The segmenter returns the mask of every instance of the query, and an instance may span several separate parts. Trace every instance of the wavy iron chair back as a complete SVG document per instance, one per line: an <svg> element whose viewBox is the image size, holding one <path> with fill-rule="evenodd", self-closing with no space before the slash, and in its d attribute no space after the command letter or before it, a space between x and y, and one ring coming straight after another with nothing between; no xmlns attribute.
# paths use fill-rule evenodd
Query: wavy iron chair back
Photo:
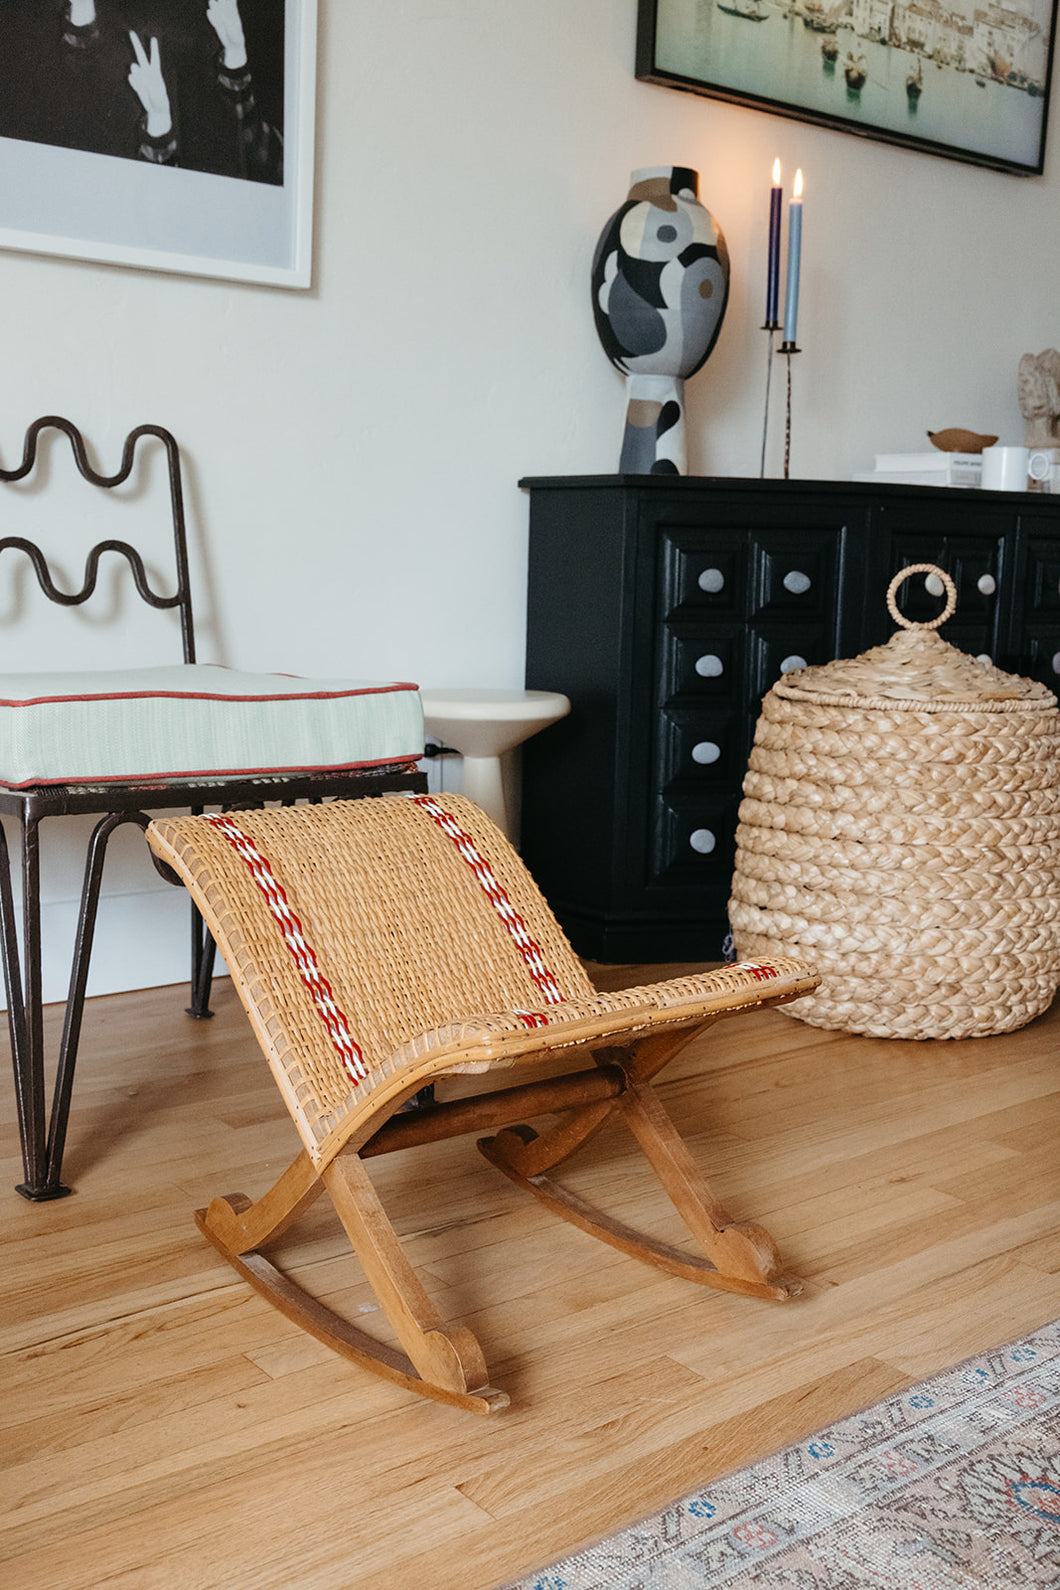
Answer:
<svg viewBox="0 0 1060 1590"><path fill-rule="evenodd" d="M151 436L161 442L166 452L173 531L176 589L169 595L152 590L140 552L126 542L110 538L93 546L87 555L83 584L78 592L65 592L55 584L44 552L35 543L17 535L0 538L0 553L14 548L28 555L43 593L51 601L64 606L80 606L94 595L102 553L112 552L125 558L131 569L137 594L151 607L162 610L179 609L184 663L195 662L194 624L188 563L181 466L178 445L168 429L152 424L141 425L129 433L124 442L121 464L115 475L105 475L91 467L82 433L71 421L58 416L45 416L31 423L26 433L21 463L13 468L0 468L0 482L15 483L28 478L36 465L40 433L55 428L68 437L79 473L90 485L110 489L124 484L131 476L140 439Z"/></svg>

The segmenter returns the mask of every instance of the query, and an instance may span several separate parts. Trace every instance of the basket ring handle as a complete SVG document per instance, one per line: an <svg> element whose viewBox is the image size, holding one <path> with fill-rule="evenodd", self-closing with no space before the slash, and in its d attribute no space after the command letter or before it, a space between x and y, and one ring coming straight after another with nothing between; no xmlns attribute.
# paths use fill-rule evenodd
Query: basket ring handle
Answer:
<svg viewBox="0 0 1060 1590"><path fill-rule="evenodd" d="M936 630L955 612L957 603L957 591L953 580L946 571L931 563L919 563L904 567L891 581L886 594L887 608L895 622L905 629L914 630ZM944 586L947 594L946 606L939 616L929 621L916 621L908 619L899 611L895 598L898 589L907 577L917 573L935 574Z"/></svg>

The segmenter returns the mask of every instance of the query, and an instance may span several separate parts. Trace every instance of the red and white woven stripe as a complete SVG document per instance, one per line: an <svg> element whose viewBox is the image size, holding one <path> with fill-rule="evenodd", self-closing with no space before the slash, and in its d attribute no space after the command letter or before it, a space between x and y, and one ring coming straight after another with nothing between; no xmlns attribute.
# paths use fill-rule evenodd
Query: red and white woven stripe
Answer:
<svg viewBox="0 0 1060 1590"><path fill-rule="evenodd" d="M226 814L211 814L205 819L227 839L246 864L279 927L301 978L312 998L323 1023L347 1073L354 1085L368 1076L368 1070L361 1051L352 1037L346 1016L336 1004L330 984L320 971L314 950L305 935L301 922L291 908L284 891L274 874L269 863L246 834Z"/></svg>
<svg viewBox="0 0 1060 1590"><path fill-rule="evenodd" d="M756 981L765 981L777 978L780 974L775 967L768 963L760 963L751 961L739 962L736 968L750 972Z"/></svg>
<svg viewBox="0 0 1060 1590"><path fill-rule="evenodd" d="M511 1013L515 1015L526 1028L532 1029L550 1025L548 1018L543 1012L526 1010L515 1008Z"/></svg>
<svg viewBox="0 0 1060 1590"><path fill-rule="evenodd" d="M423 809L452 841L475 875L481 887L493 905L515 943L534 981L543 994L547 1003L555 1004L564 1003L564 997L554 976L545 963L541 950L486 860L477 849L473 841L449 813L429 795L414 797L414 804ZM547 1025L547 1018L538 1013L540 1021L526 1021L527 1025ZM529 1013L517 1012L521 1019Z"/></svg>

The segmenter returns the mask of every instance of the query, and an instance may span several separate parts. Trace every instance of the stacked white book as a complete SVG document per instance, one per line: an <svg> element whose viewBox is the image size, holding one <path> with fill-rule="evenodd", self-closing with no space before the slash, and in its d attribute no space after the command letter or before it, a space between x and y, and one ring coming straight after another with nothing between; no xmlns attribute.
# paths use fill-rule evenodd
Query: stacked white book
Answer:
<svg viewBox="0 0 1060 1590"><path fill-rule="evenodd" d="M853 477L855 481L955 487L977 487L981 486L982 458L980 454L960 453L947 453L936 449L925 453L889 453L875 455L875 468L871 471L855 473Z"/></svg>

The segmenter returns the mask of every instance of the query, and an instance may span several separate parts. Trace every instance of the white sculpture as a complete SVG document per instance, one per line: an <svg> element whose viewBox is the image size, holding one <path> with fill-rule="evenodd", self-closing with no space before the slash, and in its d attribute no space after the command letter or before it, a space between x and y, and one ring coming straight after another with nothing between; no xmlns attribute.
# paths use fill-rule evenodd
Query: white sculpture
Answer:
<svg viewBox="0 0 1060 1590"><path fill-rule="evenodd" d="M1060 446L1060 350L1047 349L1037 355L1024 354L1019 361L1017 387L1020 410L1026 421L1026 443L1029 447L1046 449Z"/></svg>

